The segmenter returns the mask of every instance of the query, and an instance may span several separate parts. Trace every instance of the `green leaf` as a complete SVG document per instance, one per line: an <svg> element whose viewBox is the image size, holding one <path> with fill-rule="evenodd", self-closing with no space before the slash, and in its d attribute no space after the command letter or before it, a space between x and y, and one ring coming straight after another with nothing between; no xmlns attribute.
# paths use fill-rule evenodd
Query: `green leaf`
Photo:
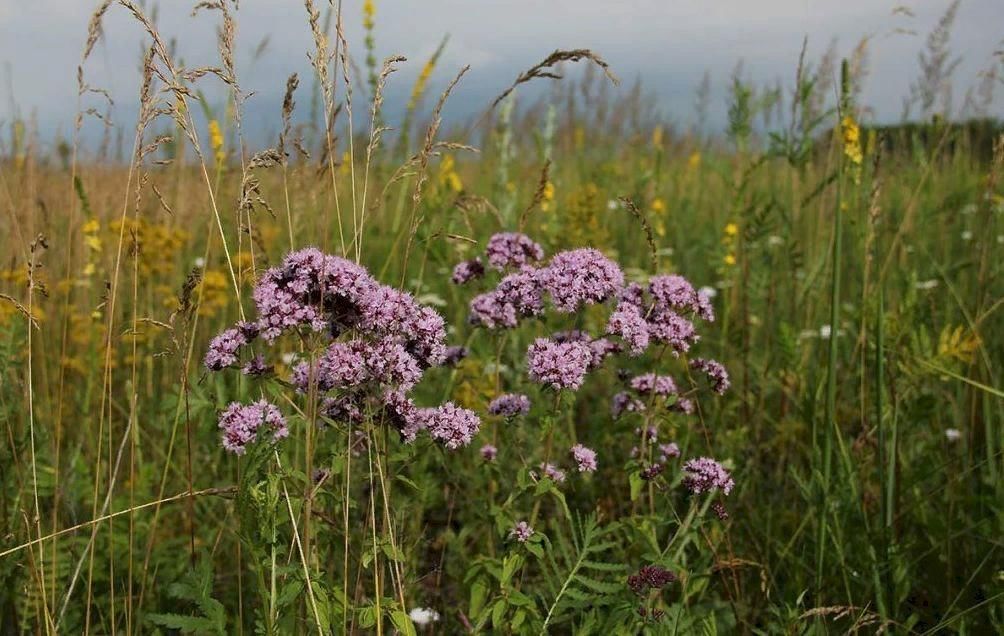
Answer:
<svg viewBox="0 0 1004 636"><path fill-rule="evenodd" d="M644 481L639 473L631 473L629 478L630 488L630 497L631 501L636 501L640 495L644 487Z"/></svg>
<svg viewBox="0 0 1004 636"><path fill-rule="evenodd" d="M508 608L508 603L505 598L501 598L496 601L492 611L492 623L494 627L499 628L503 627L503 621L504 615Z"/></svg>
<svg viewBox="0 0 1004 636"><path fill-rule="evenodd" d="M362 608L359 612L359 623L360 627L367 629L375 626L377 619L376 611L374 606L370 605Z"/></svg>
<svg viewBox="0 0 1004 636"><path fill-rule="evenodd" d="M394 610L391 614L391 620L394 625L400 632L406 636L416 636L416 630L414 625L409 616L402 610Z"/></svg>
<svg viewBox="0 0 1004 636"><path fill-rule="evenodd" d="M469 610L472 618L478 621L484 609L489 590L488 585L480 578L472 584Z"/></svg>
<svg viewBox="0 0 1004 636"><path fill-rule="evenodd" d="M507 587L513 576L523 564L524 561L521 555L517 553L513 553L504 558L502 574L500 581L500 585L503 589Z"/></svg>
<svg viewBox="0 0 1004 636"><path fill-rule="evenodd" d="M538 559L543 560L544 558L544 552L543 548L539 543L533 542L529 542L525 544L526 550L532 554Z"/></svg>
<svg viewBox="0 0 1004 636"><path fill-rule="evenodd" d="M185 616L181 615L168 613L169 614L152 614L147 617L154 624L171 629L178 630L184 633L196 633L200 634L211 633L215 633L222 634L223 632L217 631L217 626L212 620L202 617Z"/></svg>

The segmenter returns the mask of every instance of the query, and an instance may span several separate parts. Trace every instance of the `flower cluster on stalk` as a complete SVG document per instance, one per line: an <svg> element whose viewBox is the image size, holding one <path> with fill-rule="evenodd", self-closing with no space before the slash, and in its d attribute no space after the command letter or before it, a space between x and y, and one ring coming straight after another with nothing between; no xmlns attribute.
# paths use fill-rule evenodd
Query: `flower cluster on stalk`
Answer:
<svg viewBox="0 0 1004 636"><path fill-rule="evenodd" d="M211 341L203 363L211 372L238 366L243 352L258 339L271 346L284 334L294 332L304 338L312 334L323 344L323 351L293 365L290 382L299 392L321 398L321 412L332 420L361 421L369 414L375 418L380 415L397 429L405 443L413 441L422 430L451 450L468 445L481 427L477 414L448 402L433 408L419 408L407 396L429 367L456 362L467 354L462 348L446 348L446 322L433 308L421 305L410 294L377 282L364 267L346 259L322 253L317 248L307 248L288 254L280 265L264 272L252 292L257 316L255 321L242 322L224 331ZM227 443L230 429L239 430L229 409L220 418L226 449L240 453L246 443ZM243 372L250 376L266 375L270 369L263 355L250 353ZM235 434L232 439L239 440L247 436Z"/></svg>

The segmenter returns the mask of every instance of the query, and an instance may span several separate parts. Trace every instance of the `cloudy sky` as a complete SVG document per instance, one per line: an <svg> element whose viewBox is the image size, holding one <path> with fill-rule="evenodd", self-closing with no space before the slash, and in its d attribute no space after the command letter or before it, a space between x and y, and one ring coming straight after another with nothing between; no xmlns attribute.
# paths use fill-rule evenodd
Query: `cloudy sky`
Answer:
<svg viewBox="0 0 1004 636"><path fill-rule="evenodd" d="M639 76L644 86L659 99L661 112L683 125L693 120L694 91L705 71L710 72L715 90L715 117L722 120L727 79L739 59L753 81L790 84L804 37L808 37L810 59L818 60L834 40L839 54L849 56L862 37L870 37L870 73L864 88L864 99L880 119L898 119L910 83L918 74L917 56L927 34L947 7L948 0L600 0L376 0L377 57L400 53L410 59L392 79L388 109L399 108L419 68L446 33L452 37L437 73L439 86L464 63L473 67L456 94L452 114L460 118L476 111L519 73L556 48L591 48L602 55L627 84ZM70 128L76 107L75 74L89 16L98 0L0 0L0 123L34 114L45 137ZM305 53L312 47L302 0L241 0L238 15L238 72L243 89L256 92L249 109L249 125L273 129L286 76L295 71L303 78L311 76ZM134 109L142 34L121 8L113 8L105 21L105 36L86 67L87 81L110 90L125 121ZM978 72L994 63L994 52L1004 47L1004 0L962 0L952 34L951 49L962 58L955 85L956 103L961 105L963 93L976 84ZM159 28L166 38L174 38L186 66L217 65L212 14L190 17L191 0L162 0L156 5ZM350 51L362 61L361 0L343 0ZM265 54L255 61L252 54L265 37L269 37ZM1001 94L994 109L999 115L1004 98ZM900 4L910 11L893 11Z"/></svg>

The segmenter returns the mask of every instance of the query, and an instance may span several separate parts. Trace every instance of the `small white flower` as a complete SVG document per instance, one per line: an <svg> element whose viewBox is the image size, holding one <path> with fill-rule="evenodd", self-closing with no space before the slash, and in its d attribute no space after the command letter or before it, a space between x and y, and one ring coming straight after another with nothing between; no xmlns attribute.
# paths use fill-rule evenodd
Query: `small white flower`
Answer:
<svg viewBox="0 0 1004 636"><path fill-rule="evenodd" d="M915 288L919 290L927 291L931 290L935 288L939 285L939 281L936 279L930 279L923 281L919 281L915 284Z"/></svg>
<svg viewBox="0 0 1004 636"><path fill-rule="evenodd" d="M770 235L767 239L767 244L772 247L780 246L784 244L784 240L782 237L775 235Z"/></svg>
<svg viewBox="0 0 1004 636"><path fill-rule="evenodd" d="M829 339L832 333L832 329L831 325L822 325L819 329L819 334L820 338L825 339Z"/></svg>
<svg viewBox="0 0 1004 636"><path fill-rule="evenodd" d="M435 609L416 607L409 612L409 617L416 626L424 626L437 621L440 619L440 615Z"/></svg>
<svg viewBox="0 0 1004 636"><path fill-rule="evenodd" d="M961 210L961 214L966 215L970 215L976 212L977 208L978 207L974 204L971 203L964 206Z"/></svg>
<svg viewBox="0 0 1004 636"><path fill-rule="evenodd" d="M946 439L950 442L955 442L961 439L962 433L957 429L953 428L945 429L945 435Z"/></svg>
<svg viewBox="0 0 1004 636"><path fill-rule="evenodd" d="M194 266L199 269L203 269L205 265L205 259L202 257L197 257L194 261Z"/></svg>
<svg viewBox="0 0 1004 636"><path fill-rule="evenodd" d="M291 366L298 358L297 354L292 352L287 352L282 354L281 359L284 365Z"/></svg>
<svg viewBox="0 0 1004 636"><path fill-rule="evenodd" d="M972 232L968 230L966 230L961 233L961 237L963 241L968 241L972 240L973 236Z"/></svg>
<svg viewBox="0 0 1004 636"><path fill-rule="evenodd" d="M712 299L716 297L718 293L716 289L710 286L702 286L698 291L699 294L709 299Z"/></svg>
<svg viewBox="0 0 1004 636"><path fill-rule="evenodd" d="M619 202L616 200L610 199L612 200L608 200L607 205L608 210L612 211L616 210L619 206Z"/></svg>

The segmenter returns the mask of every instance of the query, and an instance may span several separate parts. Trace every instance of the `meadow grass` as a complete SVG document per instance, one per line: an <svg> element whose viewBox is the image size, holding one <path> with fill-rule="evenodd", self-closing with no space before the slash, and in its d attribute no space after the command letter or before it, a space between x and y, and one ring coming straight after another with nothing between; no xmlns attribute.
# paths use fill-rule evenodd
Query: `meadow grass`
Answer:
<svg viewBox="0 0 1004 636"><path fill-rule="evenodd" d="M90 25L83 70L109 10L130 12L146 35L140 125L123 162L70 142L62 156L41 153L22 122L15 122L0 154L3 262L0 272L0 418L2 424L2 621L4 632L387 633L830 633L996 633L1004 626L1004 470L1003 290L1004 140L999 127L957 126L938 116L935 91L919 91L923 124L904 128L864 126L853 59L844 63L836 81L801 59L793 94L766 92L734 77L727 137L712 138L671 128L652 113L640 88L611 96L612 71L592 50L558 51L523 73L468 127L444 125L441 107L467 69L439 69L440 47L418 77L402 127L391 137L381 114L382 91L404 59L374 60L374 8L367 4L366 76L354 70L340 12L305 2L316 78L289 78L274 147L249 149L240 118L246 100L233 64L236 13L229 2L204 3L202 18L220 21L220 60L200 69L183 69L139 5L103 2ZM429 369L413 394L423 404L451 401L482 415L481 432L471 446L450 452L424 438L408 446L376 418L360 428L322 416L316 382L302 395L290 390L291 357L278 358L271 385L207 371L201 362L213 335L254 314L253 286L288 253L310 245L362 264L382 283L399 286L446 318L448 341L471 351L456 367ZM697 351L726 365L733 388L720 398L695 397L696 411L610 417L610 398L629 375L680 367L670 354L623 360L593 373L579 393L536 391L528 420L519 426L486 414L499 394L527 388L523 357L528 343L559 328L604 332L601 308L526 323L500 336L467 323L472 290L449 282L455 264L483 253L490 235L523 231L551 254L588 245L617 260L629 282L677 271L713 293L716 320L703 326ZM736 478L724 520L708 513L713 500L679 495L683 473L672 462L661 477L645 481L631 447L656 452L634 429L652 425L686 457L715 456ZM231 401L251 402L267 394L286 412L291 437L238 457L222 448L216 417ZM598 450L599 470L561 484L536 474L555 438ZM636 594L628 577L652 562L669 567L677 579L661 593ZM561 80L532 107L516 107L522 84L551 80L577 62L594 70ZM211 79L228 88L227 105L215 110L199 98L198 85ZM433 72L454 80L436 101L424 93ZM536 530L526 545L512 540L510 529L524 519ZM927 82L940 86L952 69L926 64ZM80 73L81 110L100 97ZM314 341L305 336L288 350L306 358ZM497 444L500 459L486 463L477 447ZM313 117L294 118L298 103L314 102ZM434 623L414 609L427 607L440 614Z"/></svg>

